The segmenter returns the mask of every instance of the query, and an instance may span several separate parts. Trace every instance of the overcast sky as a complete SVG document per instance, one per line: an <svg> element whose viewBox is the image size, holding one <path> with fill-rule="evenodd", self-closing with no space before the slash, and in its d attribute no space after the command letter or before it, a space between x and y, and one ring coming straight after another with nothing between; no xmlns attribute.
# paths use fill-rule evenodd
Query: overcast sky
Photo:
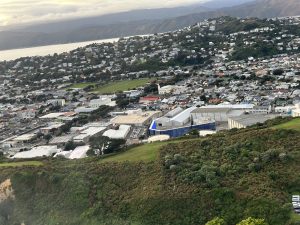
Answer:
<svg viewBox="0 0 300 225"><path fill-rule="evenodd" d="M127 10L146 8L156 8L171 7L181 5L185 5L200 2L204 2L208 0L0 0L0 26L4 26L9 25L25 23L32 23L69 18L83 17L106 14L112 12L129 11Z"/></svg>

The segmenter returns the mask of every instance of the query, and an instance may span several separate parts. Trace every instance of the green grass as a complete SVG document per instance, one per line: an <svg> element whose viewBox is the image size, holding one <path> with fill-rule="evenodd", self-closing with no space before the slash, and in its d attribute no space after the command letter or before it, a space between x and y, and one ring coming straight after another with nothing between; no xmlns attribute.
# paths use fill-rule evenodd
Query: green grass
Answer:
<svg viewBox="0 0 300 225"><path fill-rule="evenodd" d="M119 154L113 155L108 157L101 160L101 163L108 162L127 162L125 161L132 162L141 162L139 161L145 162L149 162L157 160L159 156L159 152L162 147L167 145L171 143L178 143L186 141L187 140L170 140L172 141L160 142L156 142L135 147Z"/></svg>
<svg viewBox="0 0 300 225"><path fill-rule="evenodd" d="M111 82L105 85L101 86L97 88L94 88L91 92L99 94L111 94L115 93L119 91L125 91L133 89L141 86L145 86L148 83L152 81L152 79L144 78L145 79L141 79L129 80L119 81ZM85 83L82 83L74 84L67 88L68 89L79 88L83 89L84 88L91 85L94 86L98 83L95 82L89 82Z"/></svg>
<svg viewBox="0 0 300 225"><path fill-rule="evenodd" d="M296 118L288 122L274 126L273 128L278 129L290 129L300 131L300 118Z"/></svg>
<svg viewBox="0 0 300 225"><path fill-rule="evenodd" d="M82 89L88 86L93 85L93 86L97 83L89 82L87 83L82 83L74 84L67 89L80 88Z"/></svg>
<svg viewBox="0 0 300 225"><path fill-rule="evenodd" d="M300 224L300 215L297 214L293 212L291 214L291 222L296 224Z"/></svg>
<svg viewBox="0 0 300 225"><path fill-rule="evenodd" d="M137 79L135 80L129 80L112 82L108 84L93 90L93 92L101 94L109 94L114 93L120 91L125 91L133 89L138 87L143 86L152 81L150 80L152 79Z"/></svg>
<svg viewBox="0 0 300 225"><path fill-rule="evenodd" d="M42 162L38 161L27 161L23 162L18 162L0 163L0 167L16 167L31 166L42 166L43 164Z"/></svg>

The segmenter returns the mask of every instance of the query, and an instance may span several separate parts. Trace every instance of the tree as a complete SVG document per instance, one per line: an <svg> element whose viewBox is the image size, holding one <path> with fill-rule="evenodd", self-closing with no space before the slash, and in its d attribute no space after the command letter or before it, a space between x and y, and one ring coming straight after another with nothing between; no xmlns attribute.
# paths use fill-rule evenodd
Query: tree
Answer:
<svg viewBox="0 0 300 225"><path fill-rule="evenodd" d="M188 134L192 136L199 136L199 131L195 129L194 129L192 130L188 133Z"/></svg>
<svg viewBox="0 0 300 225"><path fill-rule="evenodd" d="M72 141L70 141L66 143L65 148L64 150L67 151L73 150L78 146L80 146Z"/></svg>
<svg viewBox="0 0 300 225"><path fill-rule="evenodd" d="M1 150L0 153L0 161L4 159L4 154Z"/></svg>
<svg viewBox="0 0 300 225"><path fill-rule="evenodd" d="M144 93L147 94L154 94L158 93L158 87L156 83L151 83L151 84L145 87L144 89Z"/></svg>
<svg viewBox="0 0 300 225"><path fill-rule="evenodd" d="M225 223L224 219L217 217L212 220L206 223L206 225L226 225L226 221Z"/></svg>
<svg viewBox="0 0 300 225"><path fill-rule="evenodd" d="M52 135L50 134L48 134L44 136L44 139L48 141L48 142L52 139Z"/></svg>
<svg viewBox="0 0 300 225"><path fill-rule="evenodd" d="M69 132L73 124L72 122L68 122L62 126L61 129L62 132L65 133Z"/></svg>
<svg viewBox="0 0 300 225"><path fill-rule="evenodd" d="M96 110L92 112L89 118L90 121L93 121L101 118L102 119L108 117L109 112L112 111L113 107L107 106L108 105L104 105L102 106L101 106Z"/></svg>
<svg viewBox="0 0 300 225"><path fill-rule="evenodd" d="M125 143L126 141L122 139L111 139L105 136L95 136L97 137L92 137L90 140L90 144L92 148L96 155L110 154L111 153L120 151L122 147Z"/></svg>
<svg viewBox="0 0 300 225"><path fill-rule="evenodd" d="M281 69L276 69L273 71L273 75L277 75L278 76L283 75L284 71L284 70L280 68Z"/></svg>
<svg viewBox="0 0 300 225"><path fill-rule="evenodd" d="M268 225L265 221L264 219L257 219L250 217L247 219L242 221L238 224L236 225Z"/></svg>
<svg viewBox="0 0 300 225"><path fill-rule="evenodd" d="M116 102L117 106L122 109L126 108L129 104L130 103L128 98L126 98L126 94L123 94L121 93L117 95Z"/></svg>

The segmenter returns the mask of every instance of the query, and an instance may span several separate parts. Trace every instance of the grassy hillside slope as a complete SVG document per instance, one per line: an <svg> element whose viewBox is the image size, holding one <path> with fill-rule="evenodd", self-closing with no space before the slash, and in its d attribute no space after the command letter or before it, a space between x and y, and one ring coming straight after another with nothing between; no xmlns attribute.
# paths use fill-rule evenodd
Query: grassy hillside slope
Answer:
<svg viewBox="0 0 300 225"><path fill-rule="evenodd" d="M21 222L32 225L50 225L54 224L73 225L102 225L106 224L127 225L203 225L208 221L217 216L222 217L231 225L249 217L264 218L271 225L297 224L298 217L293 214L290 202L291 194L300 193L300 131L285 129L271 129L264 126L259 126L248 129L227 131L204 139L180 141L173 143L161 144L161 149L156 156L149 152L150 158L141 157L142 160L128 160L135 156L130 152L120 158L94 159L88 159L76 161L44 161L44 166L38 167L24 167L20 168L4 167L0 170L0 182L10 177L15 195L15 200L8 203L11 209L4 213L0 209L0 217L5 224L17 224ZM138 147L133 151L139 152L139 148L145 151L146 145ZM157 151L157 146L152 146L152 150Z"/></svg>

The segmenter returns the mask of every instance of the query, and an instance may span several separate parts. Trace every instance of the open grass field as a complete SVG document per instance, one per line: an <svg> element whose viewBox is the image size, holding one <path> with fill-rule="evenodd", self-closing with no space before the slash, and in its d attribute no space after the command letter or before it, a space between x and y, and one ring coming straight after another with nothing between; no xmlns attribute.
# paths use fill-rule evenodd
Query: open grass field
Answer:
<svg viewBox="0 0 300 225"><path fill-rule="evenodd" d="M99 94L111 94L115 93L119 91L125 91L133 89L141 86L145 86L148 83L152 81L152 79L145 78L145 79L126 80L122 81L117 81L111 82L107 84L93 89L91 92ZM78 88L84 88L91 85L94 86L98 83L95 82L89 82L85 83L82 83L74 84L67 89Z"/></svg>
<svg viewBox="0 0 300 225"><path fill-rule="evenodd" d="M122 153L110 156L101 160L101 163L108 162L127 162L125 161L132 162L141 162L139 161L145 162L149 162L154 161L158 158L160 149L164 146L165 146L172 143L178 143L186 141L187 140L170 140L172 141L160 142L156 142L135 147L126 151Z"/></svg>
<svg viewBox="0 0 300 225"><path fill-rule="evenodd" d="M133 89L138 87L143 86L152 81L150 80L152 79L137 79L135 80L129 80L112 82L108 84L95 89L91 92L102 94L110 94L115 93L119 91L125 91Z"/></svg>
<svg viewBox="0 0 300 225"><path fill-rule="evenodd" d="M88 83L82 83L74 84L67 89L78 88L82 88L82 89L86 87L91 85L95 85L97 83L90 82Z"/></svg>
<svg viewBox="0 0 300 225"><path fill-rule="evenodd" d="M3 167L16 167L31 166L42 166L43 164L42 162L38 161L27 161L23 162L12 162L4 163L0 163L0 168Z"/></svg>
<svg viewBox="0 0 300 225"><path fill-rule="evenodd" d="M288 122L277 125L272 128L279 129L290 129L300 131L300 118L296 118Z"/></svg>

